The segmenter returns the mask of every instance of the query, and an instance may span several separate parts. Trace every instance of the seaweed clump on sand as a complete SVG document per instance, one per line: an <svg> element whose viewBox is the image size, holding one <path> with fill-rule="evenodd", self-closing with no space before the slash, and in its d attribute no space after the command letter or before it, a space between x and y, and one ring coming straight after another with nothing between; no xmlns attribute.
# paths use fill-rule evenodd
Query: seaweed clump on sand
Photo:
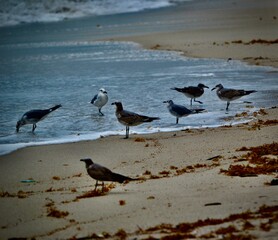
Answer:
<svg viewBox="0 0 278 240"><path fill-rule="evenodd" d="M115 188L115 184L111 183L112 184L104 185L105 186L101 189L96 189L89 191L86 192L81 195L77 196L75 200L75 201L79 201L77 200L84 198L89 198L94 197L103 196L107 194L109 192L114 188Z"/></svg>
<svg viewBox="0 0 278 240"><path fill-rule="evenodd" d="M277 173L278 169L278 142L274 142L270 144L265 144L261 146L246 148L248 147L242 147L236 151L249 151L245 154L239 158L240 160L244 159L249 163L246 165L240 164L230 165L228 170L221 169L220 172L225 174L229 176L238 176L243 177L252 176L256 176L260 174L273 174ZM234 162L238 162L237 158Z"/></svg>
<svg viewBox="0 0 278 240"><path fill-rule="evenodd" d="M114 238L119 239L132 239L138 238L148 240L158 239L167 240L190 239L249 239L256 239L256 235L252 235L252 231L263 231L267 232L271 231L273 224L278 221L278 206L270 206L262 205L258 210L252 211L248 210L240 213L232 214L224 218L209 218L202 220L198 220L194 222L182 222L178 224L163 223L155 226L144 229L138 226L138 230L134 232L129 233L122 229L120 229L114 234L106 234L106 236L101 237L94 233L91 235L100 239Z"/></svg>

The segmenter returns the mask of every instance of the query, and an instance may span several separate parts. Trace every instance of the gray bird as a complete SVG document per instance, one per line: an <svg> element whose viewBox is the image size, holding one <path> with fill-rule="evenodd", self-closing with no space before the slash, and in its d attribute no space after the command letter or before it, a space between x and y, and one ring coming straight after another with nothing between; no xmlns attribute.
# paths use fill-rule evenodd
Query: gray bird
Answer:
<svg viewBox="0 0 278 240"><path fill-rule="evenodd" d="M37 123L47 117L48 114L52 112L61 107L61 105L57 105L53 107L48 109L42 110L37 109L26 112L17 123L16 126L16 131L19 132L20 127L27 124L33 124L32 132L34 132L37 126L36 125Z"/></svg>
<svg viewBox="0 0 278 240"><path fill-rule="evenodd" d="M216 91L217 95L221 100L226 101L227 101L226 111L228 110L230 103L230 102L240 98L246 95L248 95L252 93L257 92L256 90L249 90L249 91L233 89L224 88L222 84L218 84L212 89L210 90L212 91L216 89L217 89Z"/></svg>
<svg viewBox="0 0 278 240"><path fill-rule="evenodd" d="M100 115L102 116L104 115L101 111L102 107L108 102L108 97L107 92L104 88L100 88L99 93L95 95L91 101L91 105L92 104L97 107Z"/></svg>
<svg viewBox="0 0 278 240"><path fill-rule="evenodd" d="M93 190L96 190L98 185L98 181L102 181L102 191L104 187L104 181L107 181L116 182L122 183L126 181L138 180L128 177L124 176L120 174L112 172L111 170L105 167L95 163L89 158L79 160L85 162L86 166L87 172L89 175L91 177L96 180L95 189Z"/></svg>
<svg viewBox="0 0 278 240"><path fill-rule="evenodd" d="M126 126L126 140L129 136L129 127L132 126L136 126L142 124L142 123L151 122L154 120L158 120L161 118L155 117L150 117L142 115L140 115L136 113L124 110L121 102L113 102L112 105L116 105L116 110L115 114L119 122L125 126Z"/></svg>
<svg viewBox="0 0 278 240"><path fill-rule="evenodd" d="M168 104L167 107L169 111L172 115L176 117L176 124L178 124L179 120L179 118L188 116L189 115L199 113L205 110L206 109L191 109L193 110L188 109L185 107L181 105L173 104L175 103L171 100L167 100L169 101L165 101L162 103L166 103Z"/></svg>
<svg viewBox="0 0 278 240"><path fill-rule="evenodd" d="M190 101L190 105L192 105L192 100L194 100L194 102L197 102L201 104L203 103L200 101L198 101L195 99L203 95L204 91L204 88L210 88L201 83L199 83L198 86L192 86L181 88L176 88L178 87L172 88L170 89L175 90L182 93L187 97L191 99Z"/></svg>

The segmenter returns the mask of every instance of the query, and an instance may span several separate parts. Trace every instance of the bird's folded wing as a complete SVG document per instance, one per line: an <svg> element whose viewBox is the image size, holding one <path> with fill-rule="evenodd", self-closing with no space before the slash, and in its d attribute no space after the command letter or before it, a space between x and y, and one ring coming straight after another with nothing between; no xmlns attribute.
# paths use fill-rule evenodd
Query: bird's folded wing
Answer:
<svg viewBox="0 0 278 240"><path fill-rule="evenodd" d="M103 181L109 181L110 179L111 174L112 174L111 170L110 170L107 168L97 164L93 164L88 168L88 172L91 177L98 180Z"/></svg>
<svg viewBox="0 0 278 240"><path fill-rule="evenodd" d="M121 111L120 115L119 116L121 117L119 117L121 121L123 121L128 124L133 124L141 122L145 121L144 120L145 116L142 116L132 112L126 111Z"/></svg>
<svg viewBox="0 0 278 240"><path fill-rule="evenodd" d="M188 109L182 106L178 105L173 105L172 108L173 111L180 115L189 114L192 112Z"/></svg>
<svg viewBox="0 0 278 240"><path fill-rule="evenodd" d="M183 91L189 94L194 95L198 93L200 93L200 89L197 87L187 87L186 90Z"/></svg>
<svg viewBox="0 0 278 240"><path fill-rule="evenodd" d="M25 116L29 119L38 119L38 120L43 118L44 117L51 112L47 109L48 110L33 110L26 113Z"/></svg>
<svg viewBox="0 0 278 240"><path fill-rule="evenodd" d="M97 99L98 95L95 95L91 101L92 105Z"/></svg>
<svg viewBox="0 0 278 240"><path fill-rule="evenodd" d="M244 90L228 89L222 89L221 92L221 96L227 98L232 98L238 96L243 96L244 94Z"/></svg>

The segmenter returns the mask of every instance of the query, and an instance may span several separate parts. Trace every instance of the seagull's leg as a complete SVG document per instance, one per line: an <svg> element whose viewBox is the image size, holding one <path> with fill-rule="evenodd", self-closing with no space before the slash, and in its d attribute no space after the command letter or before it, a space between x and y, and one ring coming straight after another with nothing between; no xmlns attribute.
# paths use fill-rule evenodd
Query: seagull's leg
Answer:
<svg viewBox="0 0 278 240"><path fill-rule="evenodd" d="M104 192L104 182L102 182L102 192Z"/></svg>
<svg viewBox="0 0 278 240"><path fill-rule="evenodd" d="M99 111L100 116L104 116L105 115L101 112L101 108L98 109Z"/></svg>
<svg viewBox="0 0 278 240"><path fill-rule="evenodd" d="M127 139L129 136L129 126L126 126L126 135L125 139Z"/></svg>
<svg viewBox="0 0 278 240"><path fill-rule="evenodd" d="M203 104L203 102L199 101L194 98L194 102L199 102L197 103Z"/></svg>
<svg viewBox="0 0 278 240"><path fill-rule="evenodd" d="M94 191L96 191L98 184L98 180L96 180L95 188Z"/></svg>
<svg viewBox="0 0 278 240"><path fill-rule="evenodd" d="M192 99L191 97L190 104L192 107Z"/></svg>
<svg viewBox="0 0 278 240"><path fill-rule="evenodd" d="M34 132L36 128L36 124L33 124L32 132Z"/></svg>
<svg viewBox="0 0 278 240"><path fill-rule="evenodd" d="M229 108L230 103L231 102L227 101L226 111L228 111L228 106Z"/></svg>
<svg viewBox="0 0 278 240"><path fill-rule="evenodd" d="M179 118L176 118L176 124L178 124L179 120Z"/></svg>

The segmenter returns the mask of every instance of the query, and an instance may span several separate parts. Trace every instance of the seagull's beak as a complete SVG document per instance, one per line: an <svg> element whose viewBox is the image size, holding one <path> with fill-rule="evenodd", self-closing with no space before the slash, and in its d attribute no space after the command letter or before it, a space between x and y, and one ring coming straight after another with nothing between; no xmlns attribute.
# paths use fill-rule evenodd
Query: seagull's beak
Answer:
<svg viewBox="0 0 278 240"><path fill-rule="evenodd" d="M217 88L215 87L210 90L212 91L216 89Z"/></svg>

